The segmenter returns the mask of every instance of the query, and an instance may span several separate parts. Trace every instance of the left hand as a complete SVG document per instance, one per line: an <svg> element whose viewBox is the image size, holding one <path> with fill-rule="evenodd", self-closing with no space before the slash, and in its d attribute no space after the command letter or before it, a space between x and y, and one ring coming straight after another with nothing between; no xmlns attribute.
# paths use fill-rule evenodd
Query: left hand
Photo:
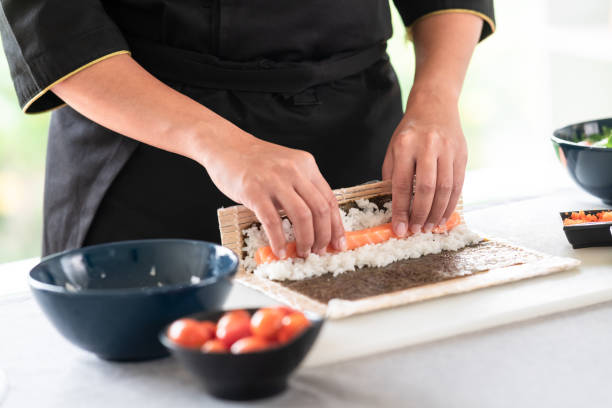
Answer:
<svg viewBox="0 0 612 408"><path fill-rule="evenodd" d="M391 180L393 201L392 207L394 232L399 236L405 236L409 230L413 233L421 231L430 232L435 226L444 224L456 207L463 185L467 160L467 147L461 126L456 97L434 90L422 92L412 92L408 101L405 115L395 131L388 147L382 170L384 180ZM416 182L414 198L412 200L413 178L416 173Z"/></svg>

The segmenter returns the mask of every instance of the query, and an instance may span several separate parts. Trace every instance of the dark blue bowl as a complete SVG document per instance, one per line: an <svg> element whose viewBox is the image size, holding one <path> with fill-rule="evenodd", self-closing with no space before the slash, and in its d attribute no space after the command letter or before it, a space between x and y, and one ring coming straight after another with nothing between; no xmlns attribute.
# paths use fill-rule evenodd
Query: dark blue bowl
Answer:
<svg viewBox="0 0 612 408"><path fill-rule="evenodd" d="M43 259L30 273L30 286L37 301L44 312L61 334L72 343L105 359L119 361L145 360L166 356L168 351L159 343L158 334L165 325L185 315L204 310L216 310L221 307L231 289L231 279L237 270L238 262L237 256L229 249L208 242L169 239L129 241L92 246L52 255Z"/></svg>
<svg viewBox="0 0 612 408"><path fill-rule="evenodd" d="M556 153L563 166L567 168L571 176L579 186L589 193L601 199L608 205L612 205L612 148L585 146L576 143L586 139L591 135L603 131L604 127L612 129L612 119L600 119L571 125L555 131L552 140Z"/></svg>

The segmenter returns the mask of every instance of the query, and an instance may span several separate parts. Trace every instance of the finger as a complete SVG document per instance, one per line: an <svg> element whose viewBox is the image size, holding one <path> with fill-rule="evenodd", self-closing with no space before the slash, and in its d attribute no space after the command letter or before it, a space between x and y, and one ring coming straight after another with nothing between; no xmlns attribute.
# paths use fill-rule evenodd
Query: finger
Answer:
<svg viewBox="0 0 612 408"><path fill-rule="evenodd" d="M429 215L431 208L435 192L437 173L437 157L425 155L417 160L416 169L416 181L415 194L411 208L410 225L410 229L412 233L420 232Z"/></svg>
<svg viewBox="0 0 612 408"><path fill-rule="evenodd" d="M279 215L276 208L270 200L262 200L255 204L252 208L256 216L261 223L267 236L273 251L279 259L285 259L287 255L286 252L286 242L282 227L281 217Z"/></svg>
<svg viewBox="0 0 612 408"><path fill-rule="evenodd" d="M393 155L390 149L386 153L382 168L382 180L391 180L392 176L393 166L394 164Z"/></svg>
<svg viewBox="0 0 612 408"><path fill-rule="evenodd" d="M346 243L345 232L337 200L330 186L320 173L314 180L314 185L326 200L330 210L331 234L330 242L335 249L341 251L346 249Z"/></svg>
<svg viewBox="0 0 612 408"><path fill-rule="evenodd" d="M466 166L465 162L459 162L455 161L453 168L453 187L447 208L444 213L443 216L444 223L449 219L451 215L455 210L462 191L463 186L465 177L465 170Z"/></svg>
<svg viewBox="0 0 612 408"><path fill-rule="evenodd" d="M393 162L392 177L392 222L394 233L400 237L404 237L408 231L409 221L409 213L412 197L414 172L415 172L415 160L411 157L399 161L398 158L394 158Z"/></svg>
<svg viewBox="0 0 612 408"><path fill-rule="evenodd" d="M447 209L449 201L453 188L453 162L451 157L445 156L437 159L437 174L435 195L432 203L430 212L424 227L424 232L431 232L435 226L439 225L443 215Z"/></svg>
<svg viewBox="0 0 612 408"><path fill-rule="evenodd" d="M276 195L276 199L278 203L285 211L292 223L296 242L296 252L299 257L306 258L310 254L314 240L313 218L310 210L308 206L295 190L291 189L285 189L280 191Z"/></svg>
<svg viewBox="0 0 612 408"><path fill-rule="evenodd" d="M324 253L330 242L331 236L331 213L328 201L324 198L316 187L310 181L306 180L302 183L296 185L296 191L308 206L312 215L312 220L314 231L314 242L312 246L312 251L320 255Z"/></svg>

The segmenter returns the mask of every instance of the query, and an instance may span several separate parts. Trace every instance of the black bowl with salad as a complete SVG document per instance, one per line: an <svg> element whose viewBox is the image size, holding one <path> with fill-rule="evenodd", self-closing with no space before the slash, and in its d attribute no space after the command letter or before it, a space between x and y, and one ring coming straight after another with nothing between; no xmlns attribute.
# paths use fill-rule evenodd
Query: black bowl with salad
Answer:
<svg viewBox="0 0 612 408"><path fill-rule="evenodd" d="M553 134L552 141L557 155L563 166L567 168L571 176L579 186L589 193L601 199L608 205L612 205L612 118L577 123L557 130Z"/></svg>

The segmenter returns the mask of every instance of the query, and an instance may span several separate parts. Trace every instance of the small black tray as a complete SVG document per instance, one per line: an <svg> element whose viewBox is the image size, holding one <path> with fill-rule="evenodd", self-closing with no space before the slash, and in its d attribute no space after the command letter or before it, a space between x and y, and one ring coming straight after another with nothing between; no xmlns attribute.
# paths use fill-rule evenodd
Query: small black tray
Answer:
<svg viewBox="0 0 612 408"><path fill-rule="evenodd" d="M612 222L591 222L593 223L574 224L576 225L563 226L563 229L569 242L573 247L575 249L580 248L600 246L612 246ZM584 210L584 214L590 214L594 215L599 212L604 211L610 211L610 209L601 209L599 210ZM564 220L571 217L572 211L560 212L562 220Z"/></svg>

